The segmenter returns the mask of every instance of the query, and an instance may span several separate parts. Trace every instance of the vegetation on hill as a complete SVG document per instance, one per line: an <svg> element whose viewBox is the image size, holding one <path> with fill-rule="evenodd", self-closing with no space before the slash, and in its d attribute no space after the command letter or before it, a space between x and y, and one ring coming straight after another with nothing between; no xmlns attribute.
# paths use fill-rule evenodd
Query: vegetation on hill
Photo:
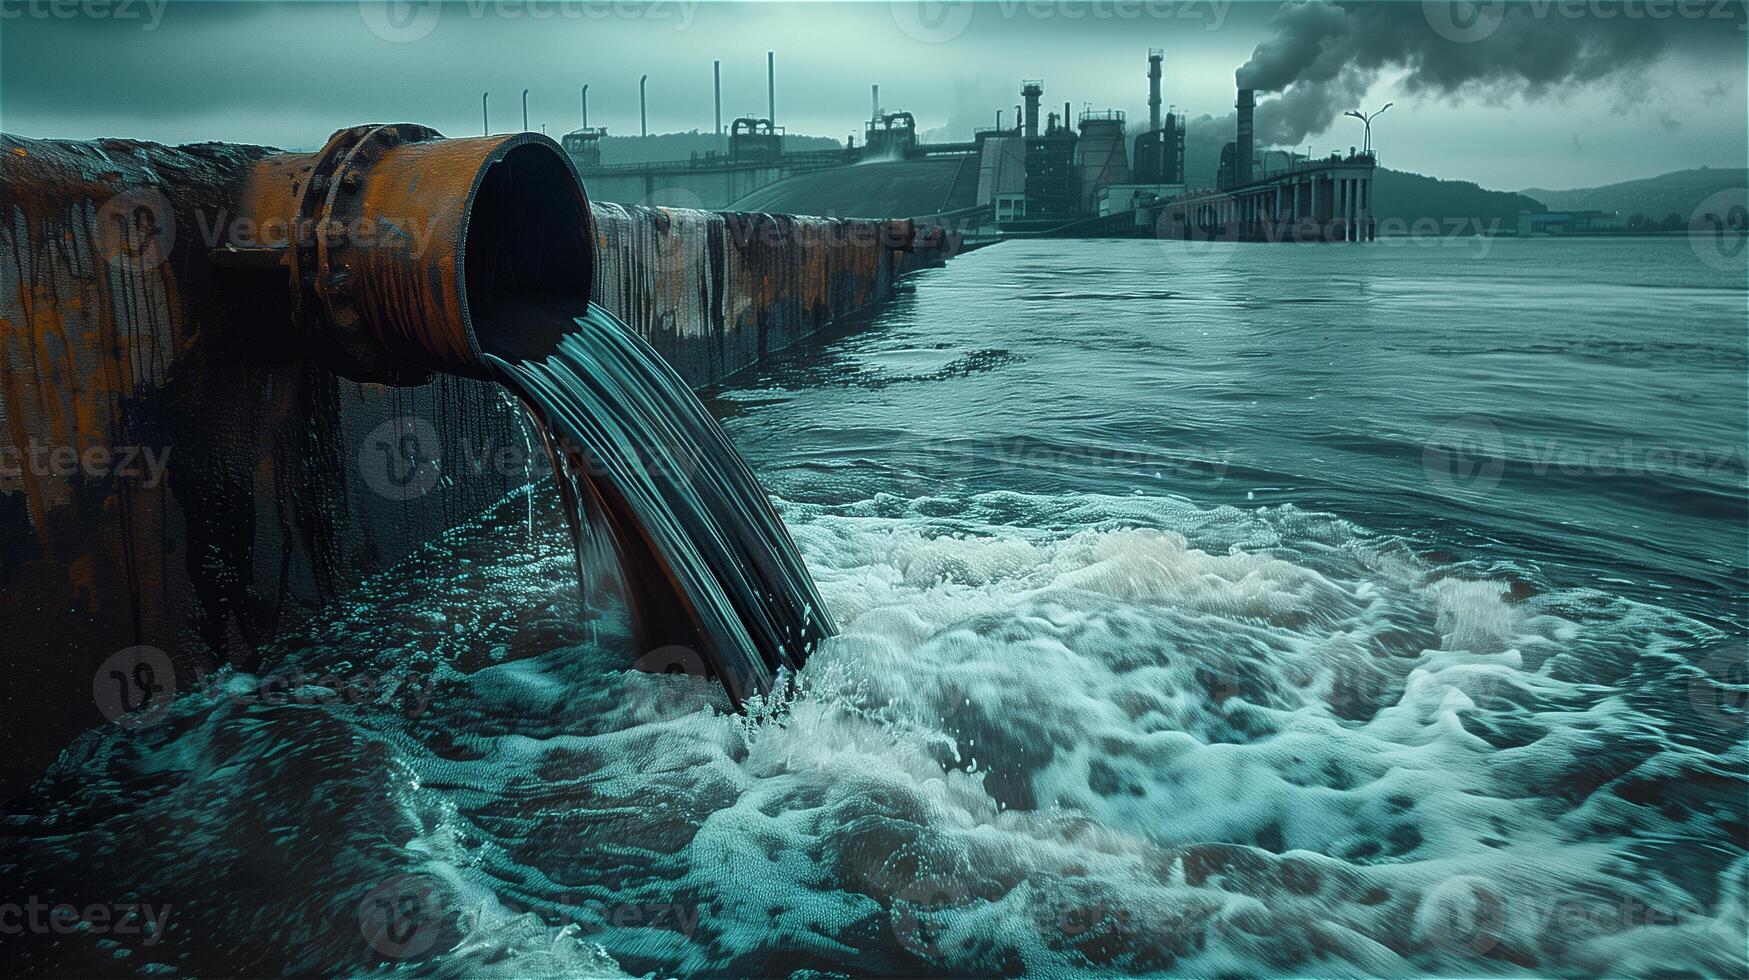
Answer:
<svg viewBox="0 0 1749 980"><path fill-rule="evenodd" d="M1749 170L1742 168L1702 168L1667 173L1656 177L1628 181L1596 187L1564 190L1531 189L1522 192L1540 200L1552 210L1597 210L1618 212L1632 224L1658 224L1674 213L1684 222L1708 198L1721 191L1737 189L1740 201L1745 186L1749 186Z"/></svg>
<svg viewBox="0 0 1749 980"><path fill-rule="evenodd" d="M1510 232L1515 229L1520 211L1544 211L1543 202L1525 194L1489 190L1469 181L1447 180L1381 167L1375 172L1374 215L1379 222L1381 233L1398 233L1415 230L1415 222L1421 221L1423 234L1428 230L1425 218L1438 222L1438 233Z"/></svg>

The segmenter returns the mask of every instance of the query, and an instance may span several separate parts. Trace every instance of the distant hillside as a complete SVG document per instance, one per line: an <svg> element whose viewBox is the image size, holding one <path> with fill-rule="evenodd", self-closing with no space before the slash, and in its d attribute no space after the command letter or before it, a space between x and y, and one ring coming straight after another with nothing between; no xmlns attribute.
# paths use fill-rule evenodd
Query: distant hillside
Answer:
<svg viewBox="0 0 1749 980"><path fill-rule="evenodd" d="M758 189L731 204L731 210L844 217L920 217L975 205L978 168L974 159L934 158L930 159L865 163L850 167L797 174Z"/></svg>
<svg viewBox="0 0 1749 980"><path fill-rule="evenodd" d="M1527 189L1523 193L1541 201L1552 210L1597 210L1618 212L1625 218L1638 214L1657 222L1673 212L1685 219L1709 196L1722 190L1749 186L1749 170L1742 168L1707 168L1703 167L1597 187L1563 190Z"/></svg>
<svg viewBox="0 0 1749 980"><path fill-rule="evenodd" d="M1510 232L1515 229L1519 212L1543 210L1543 203L1527 194L1487 190L1472 182L1440 179L1381 167L1375 171L1375 216L1381 224L1381 232L1392 230L1391 225L1408 230L1418 219L1431 218L1440 223L1440 234L1451 233L1453 221L1464 223L1466 232L1475 228L1474 222L1479 221L1482 229Z"/></svg>
<svg viewBox="0 0 1749 980"><path fill-rule="evenodd" d="M601 140L602 164L617 164L688 160L695 153L701 156L720 146L714 134L693 130L686 132L653 134L648 137L617 135L608 135ZM785 135L785 149L798 151L836 149L841 146L840 141L827 137L799 135ZM726 132L720 145L726 151L728 139Z"/></svg>

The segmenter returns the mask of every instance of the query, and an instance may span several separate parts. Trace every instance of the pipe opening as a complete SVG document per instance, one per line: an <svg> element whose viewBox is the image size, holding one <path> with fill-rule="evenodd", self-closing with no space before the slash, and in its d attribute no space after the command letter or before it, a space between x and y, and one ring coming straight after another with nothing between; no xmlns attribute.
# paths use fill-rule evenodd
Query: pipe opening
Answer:
<svg viewBox="0 0 1749 980"><path fill-rule="evenodd" d="M516 144L486 168L469 207L462 264L465 281L463 309L479 351L512 361L542 357L557 349L559 338L571 328L572 319L585 314L590 297L593 253L588 206L577 177L563 157L544 142Z"/></svg>

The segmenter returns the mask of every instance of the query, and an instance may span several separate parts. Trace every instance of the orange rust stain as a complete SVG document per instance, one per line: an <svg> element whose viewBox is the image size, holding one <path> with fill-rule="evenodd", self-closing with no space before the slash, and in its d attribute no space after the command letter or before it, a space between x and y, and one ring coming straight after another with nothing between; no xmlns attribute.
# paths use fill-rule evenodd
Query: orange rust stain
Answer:
<svg viewBox="0 0 1749 980"><path fill-rule="evenodd" d="M71 596L78 597L83 596L86 609L91 612L96 612L100 606L100 590L97 586L97 580L94 557L88 554L79 556L67 564L68 591Z"/></svg>

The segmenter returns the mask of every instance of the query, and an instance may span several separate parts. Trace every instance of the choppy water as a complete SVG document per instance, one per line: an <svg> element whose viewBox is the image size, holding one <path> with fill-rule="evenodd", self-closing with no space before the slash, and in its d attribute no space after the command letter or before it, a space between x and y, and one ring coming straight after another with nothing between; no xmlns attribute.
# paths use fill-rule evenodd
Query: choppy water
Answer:
<svg viewBox="0 0 1749 980"><path fill-rule="evenodd" d="M156 904L163 937L27 936L28 966L69 971L380 972L531 975L1453 974L1743 975L1749 870L1745 787L1745 294L1741 271L1704 265L1683 241L1548 242L1342 247L1197 250L1145 242L1011 244L961 257L870 323L717 394L731 436L766 483L843 631L812 657L793 696L738 714L708 681L624 671L624 637L579 616L569 539L555 505L516 498L371 585L333 619L287 644L272 669L404 681L335 703L313 682L263 700L260 677L225 677L231 697L185 698L148 730L92 735L5 821L0 866L14 893Z"/></svg>

